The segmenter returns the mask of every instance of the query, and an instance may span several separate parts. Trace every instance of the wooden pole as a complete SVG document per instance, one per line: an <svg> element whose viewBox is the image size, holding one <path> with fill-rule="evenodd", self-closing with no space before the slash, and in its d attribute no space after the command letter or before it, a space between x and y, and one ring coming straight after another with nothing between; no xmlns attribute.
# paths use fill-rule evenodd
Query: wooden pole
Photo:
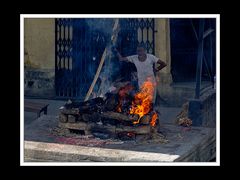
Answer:
<svg viewBox="0 0 240 180"><path fill-rule="evenodd" d="M88 91L84 101L87 101L89 98L91 94L96 83L101 71L103 65L107 55L107 49L108 51L107 46L104 50L103 54L102 56L97 70L91 85ZM119 25L119 20L118 17L115 21L113 28L113 32L111 38L111 43L115 43L117 39L118 30L117 32Z"/></svg>
<svg viewBox="0 0 240 180"><path fill-rule="evenodd" d="M199 28L198 45L198 50L197 65L196 76L196 80L195 97L197 99L199 99L200 95L201 79L202 71L202 67L203 51L203 40L204 24L204 19L200 19Z"/></svg>

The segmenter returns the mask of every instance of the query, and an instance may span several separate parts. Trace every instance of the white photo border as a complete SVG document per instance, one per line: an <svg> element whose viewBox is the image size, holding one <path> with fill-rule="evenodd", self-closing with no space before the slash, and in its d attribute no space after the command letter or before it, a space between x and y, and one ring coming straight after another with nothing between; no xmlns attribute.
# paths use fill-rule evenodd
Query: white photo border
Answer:
<svg viewBox="0 0 240 180"><path fill-rule="evenodd" d="M20 165L23 166L220 166L220 14L20 14ZM215 18L216 20L216 162L24 162L24 19L26 18Z"/></svg>

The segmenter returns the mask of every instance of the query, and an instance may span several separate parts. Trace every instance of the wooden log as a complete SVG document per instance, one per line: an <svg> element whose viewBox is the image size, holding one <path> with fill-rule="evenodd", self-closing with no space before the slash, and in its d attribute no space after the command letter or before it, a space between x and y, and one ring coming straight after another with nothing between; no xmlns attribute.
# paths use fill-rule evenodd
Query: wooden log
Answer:
<svg viewBox="0 0 240 180"><path fill-rule="evenodd" d="M84 122L85 121L86 122L90 121L90 119L91 115L89 114L82 114L81 116Z"/></svg>
<svg viewBox="0 0 240 180"><path fill-rule="evenodd" d="M147 125L142 126L127 126L121 125L122 126L107 125L98 125L95 123L88 123L87 129L91 131L97 131L101 132L106 133L106 131L113 133L117 133L126 132L132 132L138 134L150 134L152 130L151 126Z"/></svg>
<svg viewBox="0 0 240 180"><path fill-rule="evenodd" d="M99 125L95 123L88 122L84 122L68 123L69 122L65 123L59 122L59 127L61 128L68 129L81 130L85 132L85 134L90 134L96 132L106 133L112 135L117 133L115 133L116 129L116 126L106 125Z"/></svg>
<svg viewBox="0 0 240 180"><path fill-rule="evenodd" d="M90 123L89 126L89 130L93 133L103 133L111 135L112 137L116 135L116 126L110 125L98 125L94 123Z"/></svg>
<svg viewBox="0 0 240 180"><path fill-rule="evenodd" d="M105 111L115 111L118 104L118 95L116 94L107 93L106 95L107 97L105 101L104 107Z"/></svg>
<svg viewBox="0 0 240 180"><path fill-rule="evenodd" d="M60 111L62 114L73 115L79 115L79 109L77 108L65 109L67 108L64 108L60 109Z"/></svg>
<svg viewBox="0 0 240 180"><path fill-rule="evenodd" d="M68 123L70 122L65 123L59 122L59 127L67 129L83 130L84 131L93 133L94 132L98 132L111 134L116 134L126 132L133 132L133 133L141 135L142 134L149 134L153 131L150 125L138 126L122 126L104 125L99 125L95 123L84 122Z"/></svg>
<svg viewBox="0 0 240 180"><path fill-rule="evenodd" d="M67 115L60 113L59 117L59 121L63 123L65 123L69 120L68 119Z"/></svg>
<svg viewBox="0 0 240 180"><path fill-rule="evenodd" d="M68 122L71 123L75 123L76 121L76 119L77 117L73 115L68 115Z"/></svg>
<svg viewBox="0 0 240 180"><path fill-rule="evenodd" d="M94 98L87 101L72 101L68 102L63 106L67 109L76 108L80 108L82 107L83 109L88 107L91 106L98 104L103 104L104 102L103 98L101 97L96 97L98 98Z"/></svg>
<svg viewBox="0 0 240 180"><path fill-rule="evenodd" d="M151 115L147 114L143 116L140 120L140 124L144 124L145 125L149 124L152 117Z"/></svg>
<svg viewBox="0 0 240 180"><path fill-rule="evenodd" d="M85 102L74 102L66 104L65 105L65 106L60 108L60 112L64 113L65 114L78 115L76 114L90 113L98 111L103 106L104 102L103 98L99 97L97 98L96 98L89 100Z"/></svg>
<svg viewBox="0 0 240 180"><path fill-rule="evenodd" d="M130 120L131 119L133 121L137 121L139 119L139 115L137 114L131 114L128 116Z"/></svg>
<svg viewBox="0 0 240 180"><path fill-rule="evenodd" d="M134 116L130 115L130 116L120 113L109 111L105 111L107 112L102 112L104 113L100 114L101 117L106 118L113 119L121 121L127 121L132 122L138 120L138 116Z"/></svg>
<svg viewBox="0 0 240 180"><path fill-rule="evenodd" d="M88 127L88 123L83 122L71 123L67 123L69 122L65 123L59 122L59 127L67 129L82 130L88 130L89 128Z"/></svg>
<svg viewBox="0 0 240 180"><path fill-rule="evenodd" d="M100 115L99 113L95 112L94 112L90 114L82 114L81 116L83 120L84 121L88 122L89 121L96 122L100 121L101 116Z"/></svg>

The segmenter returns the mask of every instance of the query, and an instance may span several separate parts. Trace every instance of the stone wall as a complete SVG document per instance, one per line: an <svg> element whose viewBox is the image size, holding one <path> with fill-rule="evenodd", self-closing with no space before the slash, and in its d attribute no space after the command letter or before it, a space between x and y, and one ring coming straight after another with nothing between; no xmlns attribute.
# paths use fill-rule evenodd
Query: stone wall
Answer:
<svg viewBox="0 0 240 180"><path fill-rule="evenodd" d="M29 69L29 68L24 71L24 78L25 76L24 83L24 90L25 96L32 97L53 98L55 95L54 81L55 79L55 73L53 70L39 69Z"/></svg>
<svg viewBox="0 0 240 180"><path fill-rule="evenodd" d="M195 126L214 127L216 126L216 93L215 89L213 89L206 91L198 100L194 99L189 101L189 105L188 116L193 122L194 127Z"/></svg>
<svg viewBox="0 0 240 180"><path fill-rule="evenodd" d="M160 84L160 87L158 91L161 98L160 106L171 107L182 107L182 105L194 97L195 91L195 89L194 88L182 85L170 84L164 84L161 86Z"/></svg>

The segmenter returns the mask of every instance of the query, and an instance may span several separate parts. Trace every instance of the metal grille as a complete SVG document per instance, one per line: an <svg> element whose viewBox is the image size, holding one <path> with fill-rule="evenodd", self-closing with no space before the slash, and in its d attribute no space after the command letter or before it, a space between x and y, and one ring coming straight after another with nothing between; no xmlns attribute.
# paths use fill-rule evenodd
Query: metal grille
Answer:
<svg viewBox="0 0 240 180"><path fill-rule="evenodd" d="M72 38L73 32L72 23L72 19L56 19L55 24L55 55L56 59L55 60L55 83L56 95L59 96L73 96L73 89L74 91L72 84L73 84L72 80L72 74L73 76L72 69L73 61L72 56L73 52L72 45Z"/></svg>
<svg viewBox="0 0 240 180"><path fill-rule="evenodd" d="M55 63L55 88L57 97L64 98L83 99L85 96L90 86L102 55L103 51L110 39L111 33L100 30L102 29L89 28L89 22L99 21L99 19L84 19L72 18L68 19L64 18L65 19L56 19L55 24ZM123 55L131 55L136 53L136 46L140 43L145 45L148 53L154 54L154 19L140 19L130 18L128 19L121 19L121 30L119 36L119 48ZM107 23L103 29L111 29L113 24ZM108 19L108 22L113 21L113 19Z"/></svg>
<svg viewBox="0 0 240 180"><path fill-rule="evenodd" d="M136 48L138 44L144 44L148 53L154 54L154 36L155 32L154 27L154 18L138 18L140 19L132 18L127 18L129 19L124 19L121 24L121 33L120 31L121 43L120 48L122 48L122 51L125 56L127 55L131 55L136 53Z"/></svg>
<svg viewBox="0 0 240 180"><path fill-rule="evenodd" d="M105 34L98 31L90 31L86 23L85 19L56 19L56 67L55 80L56 96L64 98L72 98L83 99L89 87L100 60L102 54L107 42Z"/></svg>

